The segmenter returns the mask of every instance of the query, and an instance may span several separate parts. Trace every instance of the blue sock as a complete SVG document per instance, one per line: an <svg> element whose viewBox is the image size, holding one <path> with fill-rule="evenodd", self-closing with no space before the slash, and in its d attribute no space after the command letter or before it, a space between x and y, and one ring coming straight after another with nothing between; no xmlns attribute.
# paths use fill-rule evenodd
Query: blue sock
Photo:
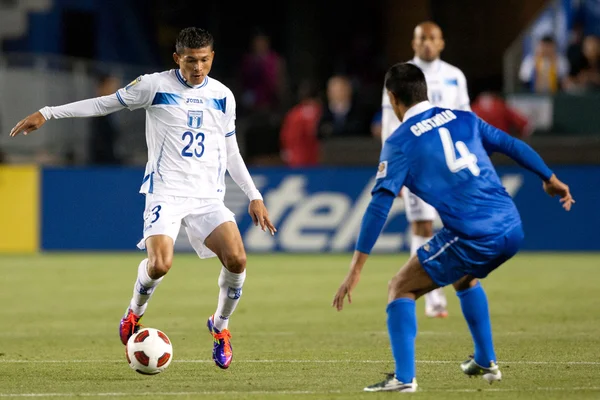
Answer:
<svg viewBox="0 0 600 400"><path fill-rule="evenodd" d="M478 281L477 285L466 290L458 291L457 294L460 300L462 311L470 330L474 343L475 350L474 357L476 363L481 366L486 368L490 366L490 362L497 362L492 339L491 323L489 314L487 297L483 288Z"/></svg>
<svg viewBox="0 0 600 400"><path fill-rule="evenodd" d="M415 341L417 330L417 324L414 299L401 298L395 300L388 304L387 309L388 318L387 322L392 352L395 362L395 370L396 378L404 383L411 383L416 374L415 359Z"/></svg>

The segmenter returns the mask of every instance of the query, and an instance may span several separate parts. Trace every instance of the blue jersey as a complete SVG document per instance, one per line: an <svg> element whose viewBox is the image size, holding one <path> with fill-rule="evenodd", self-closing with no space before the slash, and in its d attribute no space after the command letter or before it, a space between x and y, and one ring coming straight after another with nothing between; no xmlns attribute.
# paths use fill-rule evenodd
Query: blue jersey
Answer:
<svg viewBox="0 0 600 400"><path fill-rule="evenodd" d="M406 186L415 194L437 210L445 227L464 238L480 238L500 235L513 229L521 223L519 214L510 196L503 186L489 157L492 152L498 151L506 154L544 179L549 179L552 173L537 154L529 146L486 123L471 112L432 107L429 103L423 102L410 109L401 125L386 141L382 150L374 193L383 189L397 195L402 187Z"/></svg>

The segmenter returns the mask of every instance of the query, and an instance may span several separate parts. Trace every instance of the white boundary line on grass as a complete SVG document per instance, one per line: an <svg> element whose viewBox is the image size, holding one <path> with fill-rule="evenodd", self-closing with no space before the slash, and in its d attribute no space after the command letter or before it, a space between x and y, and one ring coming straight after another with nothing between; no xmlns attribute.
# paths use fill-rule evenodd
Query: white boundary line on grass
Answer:
<svg viewBox="0 0 600 400"><path fill-rule="evenodd" d="M0 397L113 397L136 396L184 396L207 395L293 395L334 394L355 394L362 393L362 391L298 391L290 390L288 391L200 391L178 392L126 392L70 393L0 393ZM478 389L430 389L418 390L421 392L448 392L465 393L488 392L534 392L584 391L600 391L600 387L547 387L525 388L500 388Z"/></svg>
<svg viewBox="0 0 600 400"><path fill-rule="evenodd" d="M353 363L392 363L393 359L387 360L353 360L349 359L337 360L321 360L285 359L276 360L272 359L267 359L263 360L236 360L235 363L275 363L306 364ZM118 360L112 359L102 360L98 359L94 360L77 359L71 360L34 360L12 359L0 359L0 364L21 363L43 364L80 363L123 363L125 359ZM537 361L515 360L513 361L500 361L499 365L511 364L536 365L600 365L600 362L594 361ZM465 360L417 360L416 363L429 364L458 364ZM213 363L214 361L206 359L185 359L181 360L175 359L173 363Z"/></svg>

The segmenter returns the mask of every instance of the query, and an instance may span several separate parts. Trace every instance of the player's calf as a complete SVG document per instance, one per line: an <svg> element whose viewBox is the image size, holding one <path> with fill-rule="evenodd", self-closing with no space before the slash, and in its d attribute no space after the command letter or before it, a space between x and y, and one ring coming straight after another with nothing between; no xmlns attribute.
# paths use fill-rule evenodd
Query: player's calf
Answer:
<svg viewBox="0 0 600 400"><path fill-rule="evenodd" d="M159 279L166 275L171 268L172 264L172 255L163 255L149 254L148 261L148 274L151 279Z"/></svg>

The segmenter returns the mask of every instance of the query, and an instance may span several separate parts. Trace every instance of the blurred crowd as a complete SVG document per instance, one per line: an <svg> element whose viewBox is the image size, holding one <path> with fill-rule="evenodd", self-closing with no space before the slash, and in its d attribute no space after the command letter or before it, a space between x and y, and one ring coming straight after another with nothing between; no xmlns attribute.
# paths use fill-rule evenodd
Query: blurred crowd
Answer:
<svg viewBox="0 0 600 400"><path fill-rule="evenodd" d="M286 165L292 167L307 167L321 165L324 145L333 140L358 140L380 146L381 126L381 100L385 67L360 61L374 57L365 55L369 47L365 41L358 40L351 54L343 60L324 78L315 76L291 78L289 66L285 56L272 47L270 35L260 30L249 38L247 49L239 61L235 82L224 82L233 89L237 100L237 135L242 153L249 166ZM519 80L526 91L540 94L600 92L600 35L585 18L578 18L570 30L568 47L561 51L552 32L542 36L533 44L533 50L522 59L519 71ZM94 165L140 164L142 158L134 160L122 151L123 128L114 114L103 117L89 119L89 132L87 144L87 164ZM527 117L506 102L502 92L486 90L480 93L472 93L471 109L489 123L517 137L524 138L532 134L532 125ZM95 91L89 96L100 96L114 93L124 82L109 74L98 74ZM77 163L68 151L63 160L36 158L39 163L70 164ZM6 160L0 148L0 163Z"/></svg>
<svg viewBox="0 0 600 400"><path fill-rule="evenodd" d="M579 93L600 92L600 37L595 35L582 36L582 29L578 28L572 32L573 40L565 54L559 52L554 38L550 35L542 37L537 44L534 53L524 58L520 67L519 77L524 86L532 92L546 94L562 91L570 93Z"/></svg>
<svg viewBox="0 0 600 400"><path fill-rule="evenodd" d="M559 92L574 93L600 93L600 0L580 0L573 2L571 10L572 14L565 23L570 27L563 32L559 29L550 30L537 40L532 51L524 57L520 65L519 78L524 88L529 91L542 94L551 94ZM558 39L563 37L567 38L559 43ZM566 35L560 37L561 32ZM566 45L560 46L561 42Z"/></svg>

